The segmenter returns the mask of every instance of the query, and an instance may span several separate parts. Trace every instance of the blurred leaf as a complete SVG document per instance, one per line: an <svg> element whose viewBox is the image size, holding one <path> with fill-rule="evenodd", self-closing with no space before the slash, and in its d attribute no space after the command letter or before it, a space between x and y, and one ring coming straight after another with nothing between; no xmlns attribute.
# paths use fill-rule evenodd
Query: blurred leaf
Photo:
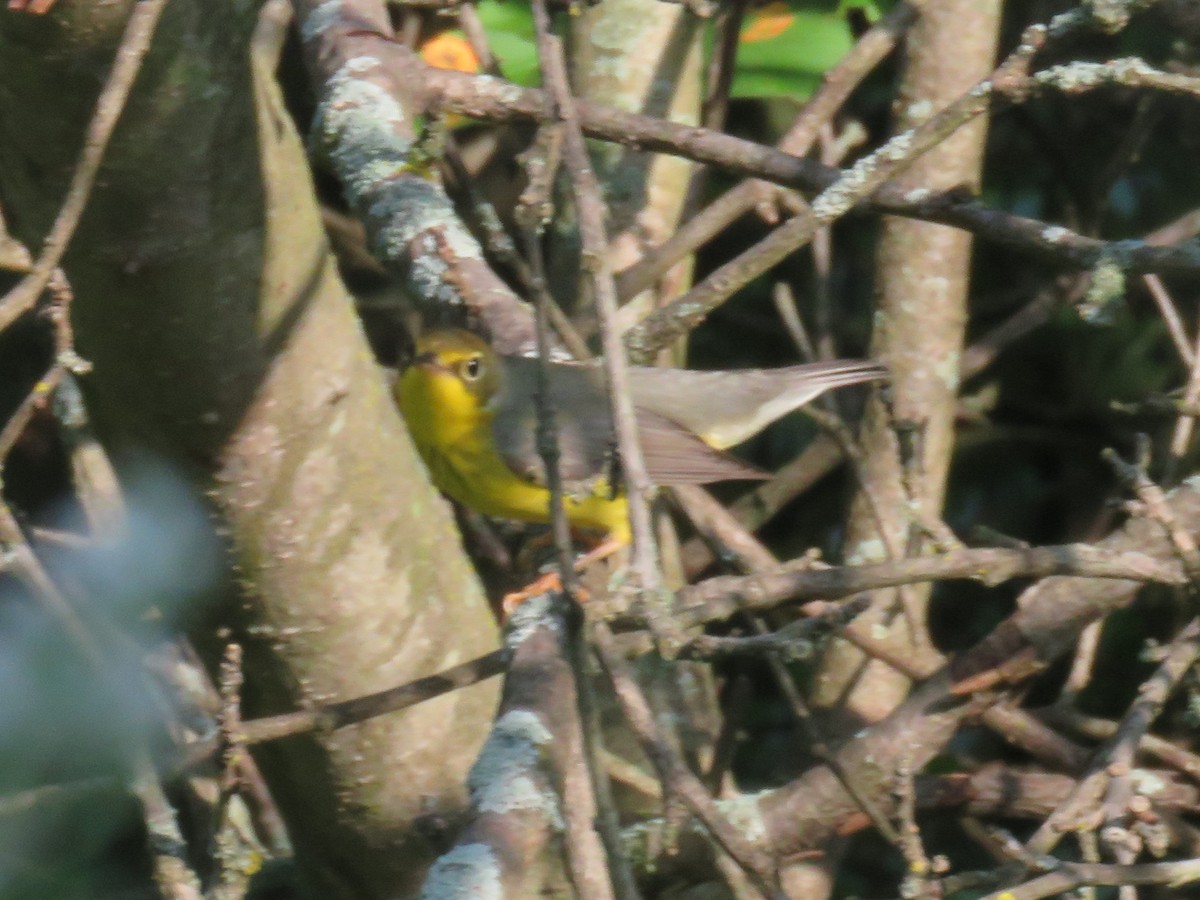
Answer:
<svg viewBox="0 0 1200 900"><path fill-rule="evenodd" d="M785 97L803 101L816 89L824 72L838 62L854 42L847 13L852 8L862 9L872 21L879 16L881 4L867 0L844 0L840 4L816 0L793 0L789 3L773 2L748 13L740 36L737 65L732 87L733 97Z"/></svg>
<svg viewBox="0 0 1200 900"><path fill-rule="evenodd" d="M795 22L797 16L786 3L776 2L748 15L739 40L742 45L771 40L779 36Z"/></svg>
<svg viewBox="0 0 1200 900"><path fill-rule="evenodd" d="M498 60L505 78L518 84L529 86L539 84L540 78L532 14L528 5L517 2L498 0L482 0L478 5L478 13L485 30L492 51Z"/></svg>
<svg viewBox="0 0 1200 900"><path fill-rule="evenodd" d="M856 10L861 11L868 21L873 24L879 20L884 13L896 5L894 0L839 0L838 9L843 15Z"/></svg>
<svg viewBox="0 0 1200 900"><path fill-rule="evenodd" d="M748 13L742 33L733 88L733 97L784 96L802 100L812 93L825 70L834 65L854 42L846 13L854 9L862 10L872 22L891 4L885 0L794 0L790 3L776 2ZM526 86L540 83L533 20L528 6L511 0L481 0L477 8L491 47L507 80Z"/></svg>
<svg viewBox="0 0 1200 900"><path fill-rule="evenodd" d="M473 73L480 71L479 60L470 44L462 33L456 30L448 30L439 33L423 43L419 50L421 58L428 64L436 68Z"/></svg>

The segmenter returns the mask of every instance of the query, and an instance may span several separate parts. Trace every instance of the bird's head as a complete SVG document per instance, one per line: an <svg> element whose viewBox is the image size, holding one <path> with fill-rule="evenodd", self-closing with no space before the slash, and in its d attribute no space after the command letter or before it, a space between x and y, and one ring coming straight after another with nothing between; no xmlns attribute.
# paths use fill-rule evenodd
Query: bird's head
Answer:
<svg viewBox="0 0 1200 900"><path fill-rule="evenodd" d="M410 366L432 379L453 379L471 396L481 404L486 404L498 389L501 375L499 358L488 344L479 336L464 329L440 328L426 332L417 342L415 356Z"/></svg>

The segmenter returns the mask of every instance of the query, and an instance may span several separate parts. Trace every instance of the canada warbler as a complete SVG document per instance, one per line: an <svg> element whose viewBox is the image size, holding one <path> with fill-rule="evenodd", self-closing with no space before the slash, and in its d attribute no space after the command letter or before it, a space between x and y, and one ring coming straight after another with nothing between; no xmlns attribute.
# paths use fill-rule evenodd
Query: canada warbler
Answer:
<svg viewBox="0 0 1200 900"><path fill-rule="evenodd" d="M537 359L497 355L481 337L461 329L436 329L420 337L414 359L396 381L395 394L413 438L436 486L451 498L488 516L536 522L550 521L550 497L543 460L537 449ZM724 452L828 389L885 378L888 370L873 361L841 360L766 370L704 371L630 366L628 372L639 437L650 479L660 485L705 483L726 480L766 478L766 473ZM566 514L574 528L600 531L623 543L629 535L626 501L620 489L613 426L601 368L595 363L548 363L548 403L556 422Z"/></svg>

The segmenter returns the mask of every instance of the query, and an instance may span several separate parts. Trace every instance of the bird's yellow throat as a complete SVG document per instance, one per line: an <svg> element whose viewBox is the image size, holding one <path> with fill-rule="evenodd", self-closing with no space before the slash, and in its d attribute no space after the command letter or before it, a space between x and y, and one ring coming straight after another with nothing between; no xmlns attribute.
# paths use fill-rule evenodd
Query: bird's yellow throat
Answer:
<svg viewBox="0 0 1200 900"><path fill-rule="evenodd" d="M550 490L514 472L496 448L491 403L503 377L496 355L489 349L466 339L454 340L455 332L434 332L417 345L417 359L401 376L394 391L415 443L436 487L454 500L489 516L543 523L550 521ZM576 528L602 532L618 539L627 539L629 530L625 498L613 495L601 478L586 493L567 495L563 500L569 521Z"/></svg>

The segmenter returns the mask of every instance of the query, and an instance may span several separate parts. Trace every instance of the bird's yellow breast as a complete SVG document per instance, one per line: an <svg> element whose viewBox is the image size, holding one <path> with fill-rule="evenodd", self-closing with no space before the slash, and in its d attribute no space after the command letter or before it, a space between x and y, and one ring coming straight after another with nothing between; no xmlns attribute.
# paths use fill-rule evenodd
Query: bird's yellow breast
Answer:
<svg viewBox="0 0 1200 900"><path fill-rule="evenodd" d="M535 522L550 521L550 491L516 474L495 447L491 411L467 385L452 372L438 366L418 363L407 368L396 385L396 397L415 443L436 487L454 500L489 516ZM628 535L627 507L624 496L610 497L606 487L585 496L563 498L568 518L574 527L599 530L619 539Z"/></svg>

